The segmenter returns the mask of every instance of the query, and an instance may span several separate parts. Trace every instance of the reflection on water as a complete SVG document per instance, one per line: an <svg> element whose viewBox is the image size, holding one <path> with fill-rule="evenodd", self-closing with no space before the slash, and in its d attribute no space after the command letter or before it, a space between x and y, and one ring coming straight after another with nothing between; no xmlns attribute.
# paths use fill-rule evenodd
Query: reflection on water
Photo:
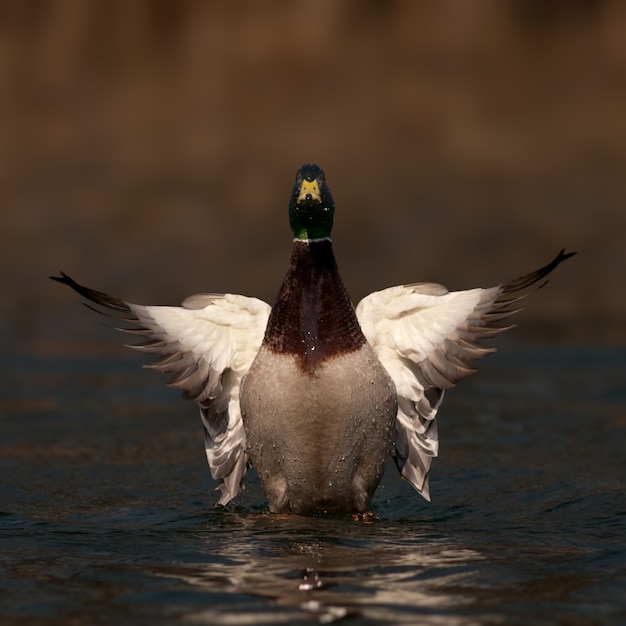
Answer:
<svg viewBox="0 0 626 626"><path fill-rule="evenodd" d="M283 607L281 618L289 621L314 616L324 624L343 617L361 615L373 620L399 619L404 612L407 619L415 620L416 612L426 614L451 612L470 602L471 598L462 591L463 582L483 559L478 552L410 527L378 522L368 529L361 523L344 520L275 519L265 515L247 515L228 522L225 534L232 535L233 526L239 526L235 541L227 538L217 549L214 529L205 534L209 550L225 559L217 567L212 563L204 567L187 567L180 571L164 571L166 575L176 577L199 588L215 592L230 587L241 593L260 596L276 601L277 607ZM208 607L189 617L196 621L211 623L227 621L223 607ZM259 623L255 608L249 614L239 613L237 623ZM241 542L243 533L249 540Z"/></svg>
<svg viewBox="0 0 626 626"><path fill-rule="evenodd" d="M422 500L390 468L373 502L376 519L356 522L349 517L288 517L267 514L258 481L253 480L242 497L226 510L213 509L216 495L205 465L201 433L195 410L133 361L88 359L3 361L0 388L0 617L8 623L241 624L315 623L386 624L619 624L626 618L626 504L624 447L626 428L626 355L615 351L512 350L485 363L480 375L447 396L441 418L442 454L433 467L431 504Z"/></svg>

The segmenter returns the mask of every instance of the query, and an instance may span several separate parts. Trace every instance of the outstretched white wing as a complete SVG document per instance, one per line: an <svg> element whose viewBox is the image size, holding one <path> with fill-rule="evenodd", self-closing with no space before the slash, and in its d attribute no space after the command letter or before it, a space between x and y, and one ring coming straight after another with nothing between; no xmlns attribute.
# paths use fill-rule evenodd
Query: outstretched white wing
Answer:
<svg viewBox="0 0 626 626"><path fill-rule="evenodd" d="M501 327L498 323L519 310L510 307L528 294L527 289L541 280L572 254L561 252L552 262L536 271L508 283L491 288L451 292L441 285L426 283L394 287L370 294L359 303L355 311L365 336L396 385L398 400L398 410L393 437L393 455L399 472L429 501L428 473L432 458L438 454L436 415L446 389L453 387L461 378L475 372L473 361L495 350L479 344L480 339L494 336L512 326Z"/></svg>
<svg viewBox="0 0 626 626"><path fill-rule="evenodd" d="M84 287L63 274L58 280L66 284L91 301L120 313L132 326L121 330L144 336L145 343L129 347L157 355L159 360L147 367L173 375L168 385L182 390L184 397L198 403L204 428L207 458L213 477L220 481L220 504L225 504L239 493L247 466L246 443L239 403L239 390L241 379L249 368L261 344L271 307L261 300L232 294L201 294L185 299L182 307L160 306L147 306L130 303Z"/></svg>

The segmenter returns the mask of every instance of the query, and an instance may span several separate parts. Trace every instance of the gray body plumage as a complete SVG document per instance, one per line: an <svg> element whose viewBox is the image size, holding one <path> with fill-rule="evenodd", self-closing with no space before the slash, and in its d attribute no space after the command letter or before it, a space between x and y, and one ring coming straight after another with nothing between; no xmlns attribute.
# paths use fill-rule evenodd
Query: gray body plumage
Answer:
<svg viewBox="0 0 626 626"><path fill-rule="evenodd" d="M395 386L368 344L363 344L359 349L326 359L312 372L302 369L294 355L276 353L263 346L242 381L240 399L243 422L247 437L248 454L261 479L272 512L306 514L322 511L346 511L365 512L372 496L380 481L391 446L391 433L397 410Z"/></svg>

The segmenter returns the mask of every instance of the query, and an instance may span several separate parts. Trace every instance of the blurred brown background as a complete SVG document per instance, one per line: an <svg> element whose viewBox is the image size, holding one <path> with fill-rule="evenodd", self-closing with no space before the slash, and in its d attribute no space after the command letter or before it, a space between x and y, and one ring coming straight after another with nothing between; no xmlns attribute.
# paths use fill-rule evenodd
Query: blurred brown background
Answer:
<svg viewBox="0 0 626 626"><path fill-rule="evenodd" d="M8 344L48 354L63 350L88 315L78 308L76 296L45 277L62 269L80 281L135 302L176 304L189 294L202 291L231 291L273 300L287 265L291 242L286 211L294 173L303 161L323 165L337 205L334 238L339 265L355 302L370 291L404 282L433 280L454 289L492 285L546 263L562 247L580 251L528 305L521 326L555 340L610 344L625 343L626 3L616 0L492 0L398 1L364 0L178 2L163 0L0 1L0 265L3 293L0 303L1 339ZM84 333L98 325L89 317Z"/></svg>

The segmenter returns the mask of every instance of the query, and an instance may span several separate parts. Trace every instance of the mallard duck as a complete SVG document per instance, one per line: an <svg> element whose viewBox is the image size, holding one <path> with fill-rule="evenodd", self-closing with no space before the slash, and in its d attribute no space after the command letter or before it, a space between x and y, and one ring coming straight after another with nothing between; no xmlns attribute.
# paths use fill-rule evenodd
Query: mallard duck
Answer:
<svg viewBox="0 0 626 626"><path fill-rule="evenodd" d="M446 390L474 371L474 361L495 350L478 343L511 327L500 323L516 311L517 302L573 253L562 251L547 265L518 279L493 287L451 292L439 284L419 283L391 287L368 295L355 308L342 281L333 252L331 237L335 206L322 168L310 163L298 169L289 207L289 218L294 237L290 265L273 307L258 299L233 294L199 294L186 299L180 307L134 304L79 285L65 273L52 278L72 288L86 299L123 315L134 327L124 329L143 336L147 342L131 347L160 357L149 367L173 375L169 383L199 405L209 467L221 493L218 504L225 505L241 491L245 474L250 464L257 469L271 512L301 514L324 512L365 513L380 481L389 454L402 475L425 499L430 500L428 478L432 458L438 455L437 414Z"/></svg>

